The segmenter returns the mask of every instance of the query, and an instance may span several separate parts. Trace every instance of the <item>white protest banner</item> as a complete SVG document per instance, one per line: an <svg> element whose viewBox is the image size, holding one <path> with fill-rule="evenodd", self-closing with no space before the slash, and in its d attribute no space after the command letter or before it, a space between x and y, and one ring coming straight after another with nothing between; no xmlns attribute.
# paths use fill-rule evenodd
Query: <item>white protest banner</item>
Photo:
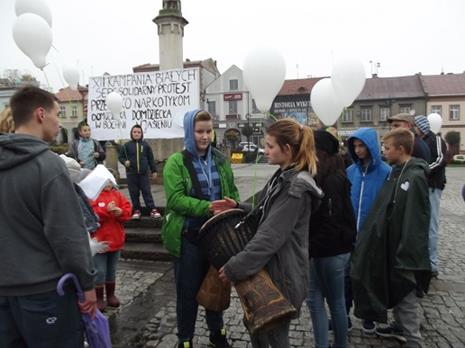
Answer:
<svg viewBox="0 0 465 348"><path fill-rule="evenodd" d="M193 68L137 73L124 75L92 77L89 81L88 106L88 112L87 121L92 131L92 137L99 140L130 139L129 131L133 125L138 124L143 128L144 138L150 139L171 138L180 138L184 136L183 123L184 114L189 111L200 107L200 76L198 68ZM107 108L105 100L107 95L113 91L119 93L123 98L123 109L120 114L121 122L117 120Z"/></svg>

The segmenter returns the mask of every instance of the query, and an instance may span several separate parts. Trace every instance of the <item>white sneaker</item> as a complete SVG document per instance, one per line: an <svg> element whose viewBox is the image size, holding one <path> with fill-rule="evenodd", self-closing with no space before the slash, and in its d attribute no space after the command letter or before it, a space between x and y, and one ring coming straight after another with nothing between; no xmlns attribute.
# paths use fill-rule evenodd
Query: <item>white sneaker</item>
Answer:
<svg viewBox="0 0 465 348"><path fill-rule="evenodd" d="M141 212L139 210L135 210L132 216L133 221L134 220L139 220L141 217Z"/></svg>

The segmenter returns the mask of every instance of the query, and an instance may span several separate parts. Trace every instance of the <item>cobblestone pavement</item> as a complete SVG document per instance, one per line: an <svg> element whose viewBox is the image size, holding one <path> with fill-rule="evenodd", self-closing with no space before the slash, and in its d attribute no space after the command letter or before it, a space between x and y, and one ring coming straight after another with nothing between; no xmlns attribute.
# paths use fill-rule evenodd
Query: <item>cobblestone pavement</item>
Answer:
<svg viewBox="0 0 465 348"><path fill-rule="evenodd" d="M465 180L465 168L448 168L447 172L448 182L446 189L443 193L441 204L440 237L439 245L440 265L440 273L439 278L432 281L430 292L421 301L420 317L422 324L422 333L425 347L449 347L458 348L465 347L465 208L461 195L461 188ZM145 323L141 323L143 329L136 346L145 348L164 347L171 348L176 346L176 324L174 284L173 292L163 305ZM225 325L228 331L228 335L234 347L251 347L248 335L242 324L242 310L236 294L234 292L230 308L224 313ZM308 309L304 303L300 318L292 322L290 335L292 347L313 347L313 334L309 317ZM361 331L359 319L352 317L354 327L349 336L349 347L401 347L395 340L364 336ZM153 274L145 275L139 273L123 272L117 276L127 280L131 290L127 290L125 284L119 291L125 292L134 296L137 291L143 291L144 286L156 281L157 276ZM204 310L200 309L196 329L196 336L194 342L197 347L207 347L208 339L208 332L204 318ZM137 275L145 284L139 285L132 277ZM172 281L172 270L167 271ZM238 175L239 181L245 179Z"/></svg>
<svg viewBox="0 0 465 348"><path fill-rule="evenodd" d="M122 311L126 310L135 301L133 300L142 294L162 276L162 273L143 270L124 269L125 268L117 270L116 293L120 301L120 307L116 308L107 307L104 311L104 314L110 317L117 314Z"/></svg>

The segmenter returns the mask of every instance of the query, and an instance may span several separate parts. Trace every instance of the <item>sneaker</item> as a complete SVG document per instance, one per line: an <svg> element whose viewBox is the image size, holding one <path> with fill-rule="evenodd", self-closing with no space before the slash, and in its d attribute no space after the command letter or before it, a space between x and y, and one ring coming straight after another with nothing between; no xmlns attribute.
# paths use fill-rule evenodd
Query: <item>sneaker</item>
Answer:
<svg viewBox="0 0 465 348"><path fill-rule="evenodd" d="M191 348L193 347L192 340L188 341L185 341L181 342L178 344L178 348Z"/></svg>
<svg viewBox="0 0 465 348"><path fill-rule="evenodd" d="M228 343L226 336L226 330L223 328L212 335L210 336L210 340L208 346L208 347L221 348L229 348L233 347Z"/></svg>
<svg viewBox="0 0 465 348"><path fill-rule="evenodd" d="M135 220L139 220L141 217L141 211L137 210L135 210L132 216L132 219Z"/></svg>
<svg viewBox="0 0 465 348"><path fill-rule="evenodd" d="M151 210L150 217L154 219L158 219L161 218L161 215L158 210L154 208L154 209Z"/></svg>
<svg viewBox="0 0 465 348"><path fill-rule="evenodd" d="M390 325L382 327L376 327L375 332L378 336L390 338L394 338L403 343L407 342L406 338L403 336L403 332L401 328L395 323L391 323Z"/></svg>
<svg viewBox="0 0 465 348"><path fill-rule="evenodd" d="M371 335L375 334L376 328L376 323L370 320L363 320L362 326L362 330L364 334L369 335Z"/></svg>

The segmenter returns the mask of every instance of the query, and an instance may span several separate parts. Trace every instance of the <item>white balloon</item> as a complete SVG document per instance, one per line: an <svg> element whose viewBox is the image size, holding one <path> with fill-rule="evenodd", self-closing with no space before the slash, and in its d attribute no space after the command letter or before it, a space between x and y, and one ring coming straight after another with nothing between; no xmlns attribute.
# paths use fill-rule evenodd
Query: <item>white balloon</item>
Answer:
<svg viewBox="0 0 465 348"><path fill-rule="evenodd" d="M77 90L77 88L79 81L80 74L77 68L73 66L65 66L63 69L63 76L65 80L68 84L71 89Z"/></svg>
<svg viewBox="0 0 465 348"><path fill-rule="evenodd" d="M336 122L340 115L342 111L344 106L341 102L338 96L334 90L331 78L325 78L320 80L316 83L312 89L311 94L311 104L314 111L324 125L331 126Z"/></svg>
<svg viewBox="0 0 465 348"><path fill-rule="evenodd" d="M110 93L109 93L106 98L106 103L107 107L111 112L115 118L119 121L121 120L120 116L120 112L122 111L123 98L120 94L114 91Z"/></svg>
<svg viewBox="0 0 465 348"><path fill-rule="evenodd" d="M26 13L30 13L35 14L43 18L47 22L50 27L52 27L52 14L50 8L46 2L42 0L16 0L15 5L15 12L17 16L19 16Z"/></svg>
<svg viewBox="0 0 465 348"><path fill-rule="evenodd" d="M52 32L46 21L38 15L27 13L28 14L23 14L17 18L13 26L13 37L15 42L19 49L31 59L35 66L41 69L46 66L46 57L52 45Z"/></svg>
<svg viewBox="0 0 465 348"><path fill-rule="evenodd" d="M434 133L436 134L440 132L442 124L442 116L436 113L432 113L428 115L427 118L430 124L430 130Z"/></svg>
<svg viewBox="0 0 465 348"><path fill-rule="evenodd" d="M277 50L270 48L262 47L251 50L245 59L243 68L243 75L245 84L253 97L259 110L265 112L269 110L274 99L281 88L284 82L286 71L285 61L282 55Z"/></svg>
<svg viewBox="0 0 465 348"><path fill-rule="evenodd" d="M364 66L359 59L349 57L344 58L336 58L333 66L331 78L334 89L343 106L350 106L360 93L364 87L366 78Z"/></svg>

